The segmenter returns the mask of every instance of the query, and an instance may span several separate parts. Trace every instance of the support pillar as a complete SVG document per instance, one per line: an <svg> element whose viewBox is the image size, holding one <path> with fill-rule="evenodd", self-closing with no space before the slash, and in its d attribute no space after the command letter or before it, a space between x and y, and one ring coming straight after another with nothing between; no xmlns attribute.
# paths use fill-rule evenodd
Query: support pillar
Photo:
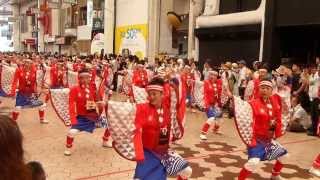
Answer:
<svg viewBox="0 0 320 180"><path fill-rule="evenodd" d="M159 30L160 20L160 0L150 0L148 6L148 15L149 13L148 20L148 28L149 26L148 32L149 36L148 37L147 56L149 60L149 62L153 63L155 59L159 52L159 36L160 28Z"/></svg>
<svg viewBox="0 0 320 180"><path fill-rule="evenodd" d="M189 15L189 20L188 37L188 59L195 58L193 57L194 55L194 46L195 38L194 31L195 23L194 6L194 1L192 0L190 0Z"/></svg>
<svg viewBox="0 0 320 180"><path fill-rule="evenodd" d="M115 22L115 0L107 0L109 1L105 1L104 14L104 34L105 38L104 47L104 52L107 54L114 53L114 40L115 36L114 32Z"/></svg>

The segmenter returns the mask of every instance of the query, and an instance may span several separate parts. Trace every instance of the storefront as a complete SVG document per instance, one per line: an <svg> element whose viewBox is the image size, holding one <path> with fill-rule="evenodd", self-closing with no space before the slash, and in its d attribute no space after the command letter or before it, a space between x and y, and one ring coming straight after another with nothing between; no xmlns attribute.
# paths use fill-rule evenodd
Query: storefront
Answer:
<svg viewBox="0 0 320 180"><path fill-rule="evenodd" d="M23 46L23 51L34 52L36 51L36 39L34 38L26 38L28 39L24 39L22 42Z"/></svg>
<svg viewBox="0 0 320 180"><path fill-rule="evenodd" d="M66 19L65 24L65 31L64 36L70 40L69 49L71 54L82 54L84 55L91 54L91 46L92 40L95 35L99 33L104 33L104 0L79 0L76 4L72 4L66 9L65 14ZM64 44L64 46L68 46L68 44Z"/></svg>

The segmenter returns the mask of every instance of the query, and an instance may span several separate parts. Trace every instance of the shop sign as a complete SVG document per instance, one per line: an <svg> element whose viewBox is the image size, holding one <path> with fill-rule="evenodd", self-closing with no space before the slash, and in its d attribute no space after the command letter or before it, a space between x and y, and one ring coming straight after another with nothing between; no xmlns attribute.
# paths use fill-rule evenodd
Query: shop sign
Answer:
<svg viewBox="0 0 320 180"><path fill-rule="evenodd" d="M60 45L66 44L65 43L65 37L57 37L55 43L55 44Z"/></svg>
<svg viewBox="0 0 320 180"><path fill-rule="evenodd" d="M69 4L77 4L77 0L63 0L64 3Z"/></svg>
<svg viewBox="0 0 320 180"><path fill-rule="evenodd" d="M93 0L87 0L87 25L92 27L93 23Z"/></svg>
<svg viewBox="0 0 320 180"><path fill-rule="evenodd" d="M36 44L36 40L32 38L28 39L25 39L24 43L25 41L25 44L29 44L32 45Z"/></svg>
<svg viewBox="0 0 320 180"><path fill-rule="evenodd" d="M44 36L44 41L47 43L51 43L55 42L55 37L53 36L51 36L47 34Z"/></svg>

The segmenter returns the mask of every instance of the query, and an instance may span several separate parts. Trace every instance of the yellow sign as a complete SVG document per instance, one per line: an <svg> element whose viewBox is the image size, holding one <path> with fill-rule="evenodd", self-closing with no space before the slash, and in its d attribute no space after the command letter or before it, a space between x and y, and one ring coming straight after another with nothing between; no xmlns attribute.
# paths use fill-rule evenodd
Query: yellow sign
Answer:
<svg viewBox="0 0 320 180"><path fill-rule="evenodd" d="M115 51L117 54L121 54L123 48L124 49L129 49L130 53L133 55L135 55L141 59L143 59L146 55L147 46L148 32L148 25L146 24L137 24L135 25L131 25L118 27L116 28L115 43Z"/></svg>

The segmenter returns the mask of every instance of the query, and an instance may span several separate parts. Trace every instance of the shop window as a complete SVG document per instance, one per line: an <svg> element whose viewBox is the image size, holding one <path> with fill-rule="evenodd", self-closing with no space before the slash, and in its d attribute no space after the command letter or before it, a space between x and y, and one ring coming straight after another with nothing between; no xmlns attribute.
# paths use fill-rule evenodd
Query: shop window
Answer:
<svg viewBox="0 0 320 180"><path fill-rule="evenodd" d="M24 15L22 15L21 27L20 31L21 29L21 33L25 33L28 32L28 15L27 17L24 13Z"/></svg>
<svg viewBox="0 0 320 180"><path fill-rule="evenodd" d="M70 14L71 20L71 27L75 28L77 25L78 11L77 6L76 5L72 5L71 8L71 16Z"/></svg>
<svg viewBox="0 0 320 180"><path fill-rule="evenodd" d="M80 7L79 14L80 17L79 22L79 26L82 26L87 24L87 7L86 6L84 7Z"/></svg>
<svg viewBox="0 0 320 180"><path fill-rule="evenodd" d="M61 12L63 17L64 23L66 29L72 28L76 28L78 25L77 21L78 17L78 12L79 12L77 7L76 5L72 5L71 7L65 9Z"/></svg>
<svg viewBox="0 0 320 180"><path fill-rule="evenodd" d="M31 22L32 26L36 26L36 17L35 16L31 16Z"/></svg>
<svg viewBox="0 0 320 180"><path fill-rule="evenodd" d="M104 28L104 2L105 4L104 0L93 0L93 30L103 30Z"/></svg>

